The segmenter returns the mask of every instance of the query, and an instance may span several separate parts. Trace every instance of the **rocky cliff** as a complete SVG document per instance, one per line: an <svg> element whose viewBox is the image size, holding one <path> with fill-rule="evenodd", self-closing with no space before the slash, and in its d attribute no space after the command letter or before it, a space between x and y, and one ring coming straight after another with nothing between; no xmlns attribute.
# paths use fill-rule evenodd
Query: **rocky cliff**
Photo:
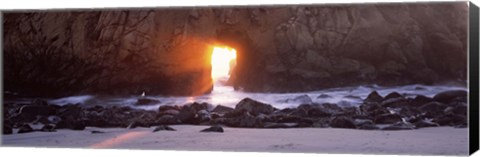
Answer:
<svg viewBox="0 0 480 157"><path fill-rule="evenodd" d="M205 8L152 8L121 10L36 11L30 12L4 12L3 30L4 56L4 83L6 91L19 93L28 96L55 96L86 93L121 94L138 94L144 91L154 94L179 95L196 95L210 92L212 88L210 57L213 45L223 44L238 49L237 69L232 77L237 85L248 91L271 92L282 92L299 91L371 83L386 85L396 85L416 83L427 84L437 84L451 81L465 83L467 74L468 7L466 2L441 3L354 4L336 5L282 6L221 7Z"/></svg>

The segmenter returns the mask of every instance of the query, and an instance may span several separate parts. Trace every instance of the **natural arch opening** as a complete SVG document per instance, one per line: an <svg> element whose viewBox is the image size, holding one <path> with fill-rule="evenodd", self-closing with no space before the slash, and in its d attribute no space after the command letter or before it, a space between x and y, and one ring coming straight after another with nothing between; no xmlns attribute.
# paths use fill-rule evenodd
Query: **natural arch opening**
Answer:
<svg viewBox="0 0 480 157"><path fill-rule="evenodd" d="M232 70L236 64L237 52L235 49L225 46L215 46L213 49L211 59L211 65L212 67L211 76L214 82L214 84L219 83L226 84L229 78L232 73Z"/></svg>

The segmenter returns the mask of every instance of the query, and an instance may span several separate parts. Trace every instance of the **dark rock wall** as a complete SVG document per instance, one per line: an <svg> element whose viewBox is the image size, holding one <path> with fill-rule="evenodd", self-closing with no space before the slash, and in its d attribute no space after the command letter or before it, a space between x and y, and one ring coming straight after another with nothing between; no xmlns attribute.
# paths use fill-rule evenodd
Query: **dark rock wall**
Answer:
<svg viewBox="0 0 480 157"><path fill-rule="evenodd" d="M196 95L210 92L212 81L210 77L210 55L213 44L226 44L238 50L238 64L232 78L237 85L248 91L286 92L371 83L386 85L394 85L414 83L433 84L451 82L465 83L467 72L467 29L468 7L466 1L445 3L369 4L291 6L220 7L216 8L164 8L132 10L8 12L4 14L4 78L5 90L18 92L28 95L42 95L51 96L93 92L112 94L138 94L144 91L151 93L174 95Z"/></svg>

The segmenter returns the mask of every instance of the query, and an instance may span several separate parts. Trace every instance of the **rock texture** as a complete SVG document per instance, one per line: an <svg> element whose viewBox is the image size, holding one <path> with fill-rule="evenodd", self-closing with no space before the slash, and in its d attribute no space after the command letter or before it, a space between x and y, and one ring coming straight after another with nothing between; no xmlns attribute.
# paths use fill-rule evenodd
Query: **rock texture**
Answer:
<svg viewBox="0 0 480 157"><path fill-rule="evenodd" d="M237 65L233 71L231 79L236 87L249 91L265 91L282 92L312 90L322 88L370 83L393 85L413 83L433 84L454 81L465 83L467 71L466 67L467 55L467 29L468 7L466 2L432 3L364 4L293 6L272 6L201 8L166 8L134 10L9 12L4 14L4 49L5 89L11 93L30 96L56 96L92 92L111 94L139 94L144 91L151 94L188 95L196 95L210 92L212 88L210 56L213 45L225 44L238 50Z"/></svg>

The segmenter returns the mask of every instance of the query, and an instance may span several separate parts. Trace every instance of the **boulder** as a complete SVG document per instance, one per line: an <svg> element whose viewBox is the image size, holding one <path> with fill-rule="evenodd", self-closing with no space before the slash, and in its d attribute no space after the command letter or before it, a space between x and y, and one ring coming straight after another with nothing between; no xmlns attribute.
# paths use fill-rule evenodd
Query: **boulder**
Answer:
<svg viewBox="0 0 480 157"><path fill-rule="evenodd" d="M18 134L22 133L26 133L33 132L34 131L32 127L31 126L27 124L25 124L21 125L18 129L19 129L17 133L20 133Z"/></svg>
<svg viewBox="0 0 480 157"><path fill-rule="evenodd" d="M158 100L147 98L139 98L135 104L136 105L152 105L160 103L160 101Z"/></svg>
<svg viewBox="0 0 480 157"><path fill-rule="evenodd" d="M333 97L327 94L321 94L315 98L320 99L332 98Z"/></svg>
<svg viewBox="0 0 480 157"><path fill-rule="evenodd" d="M273 113L276 109L270 105L268 104L262 103L249 98L245 98L242 100L236 105L235 110L243 110L248 112L254 115L257 115L261 113L264 114L268 114L266 115Z"/></svg>
<svg viewBox="0 0 480 157"><path fill-rule="evenodd" d="M37 116L46 116L55 115L57 111L56 110L54 107L46 105L25 105L21 107L19 111L19 117L20 117L22 122L30 122L36 119Z"/></svg>
<svg viewBox="0 0 480 157"><path fill-rule="evenodd" d="M221 105L217 105L211 112L213 112L221 114L225 114L234 110L233 108Z"/></svg>
<svg viewBox="0 0 480 157"><path fill-rule="evenodd" d="M197 112L201 110L208 110L210 106L213 106L209 104L204 102L202 103L195 102L191 104L187 104L188 107L188 105L192 108Z"/></svg>
<svg viewBox="0 0 480 157"><path fill-rule="evenodd" d="M430 117L434 117L444 113L444 111L447 107L448 106L444 104L439 102L433 101L435 102L430 102L423 105L418 108L418 109L426 114L426 116Z"/></svg>
<svg viewBox="0 0 480 157"><path fill-rule="evenodd" d="M352 119L348 117L342 116L340 117L334 117L330 122L330 126L334 128L356 128L356 127Z"/></svg>
<svg viewBox="0 0 480 157"><path fill-rule="evenodd" d="M167 125L160 125L156 127L153 131L153 132L164 131L162 130L169 131L176 131L176 130Z"/></svg>
<svg viewBox="0 0 480 157"><path fill-rule="evenodd" d="M401 97L396 97L394 98L390 98L386 99L383 101L382 101L381 105L384 107L392 107L397 108L406 106L410 103L405 98Z"/></svg>
<svg viewBox="0 0 480 157"><path fill-rule="evenodd" d="M178 118L171 115L166 115L162 116L156 120L157 125L158 124L162 124L166 125L169 124L167 125L174 124L180 124L181 122Z"/></svg>
<svg viewBox="0 0 480 157"><path fill-rule="evenodd" d="M388 94L387 94L384 99L387 100L387 99L398 98L404 98L404 96L403 96L397 92L392 92Z"/></svg>
<svg viewBox="0 0 480 157"><path fill-rule="evenodd" d="M313 103L312 99L307 95L301 95L299 96L298 96L292 99L288 99L287 102L296 102L302 104L304 104Z"/></svg>
<svg viewBox="0 0 480 157"><path fill-rule="evenodd" d="M197 111L191 106L183 106L179 113L176 117L183 123L188 124L197 124L198 122L197 115Z"/></svg>
<svg viewBox="0 0 480 157"><path fill-rule="evenodd" d="M380 103L384 98L380 95L379 95L377 91L372 91L367 97L364 101L367 102L375 102Z"/></svg>
<svg viewBox="0 0 480 157"><path fill-rule="evenodd" d="M429 97L427 97L423 95L418 95L411 101L410 106L417 107L418 107L425 104L433 101L433 99Z"/></svg>
<svg viewBox="0 0 480 157"><path fill-rule="evenodd" d="M462 98L462 97L466 98L468 93L464 90L451 90L447 91L441 92L437 94L432 98L436 101L444 103L448 103L452 100L458 98Z"/></svg>
<svg viewBox="0 0 480 157"><path fill-rule="evenodd" d="M212 127L201 130L200 132L214 132L223 133L224 131L224 130L221 126L215 125L217 126L212 126Z"/></svg>
<svg viewBox="0 0 480 157"><path fill-rule="evenodd" d="M467 120L466 116L454 114L447 114L439 116L435 118L434 117L434 121L438 123L441 126L454 126L467 123Z"/></svg>
<svg viewBox="0 0 480 157"><path fill-rule="evenodd" d="M168 110L164 110L158 113L158 116L168 115L172 115L175 116L179 114L181 112L179 111L174 109L170 109Z"/></svg>
<svg viewBox="0 0 480 157"><path fill-rule="evenodd" d="M177 106L173 106L163 105L164 106L160 106L158 110L158 112L163 112L169 110L175 110L179 111L181 109Z"/></svg>

